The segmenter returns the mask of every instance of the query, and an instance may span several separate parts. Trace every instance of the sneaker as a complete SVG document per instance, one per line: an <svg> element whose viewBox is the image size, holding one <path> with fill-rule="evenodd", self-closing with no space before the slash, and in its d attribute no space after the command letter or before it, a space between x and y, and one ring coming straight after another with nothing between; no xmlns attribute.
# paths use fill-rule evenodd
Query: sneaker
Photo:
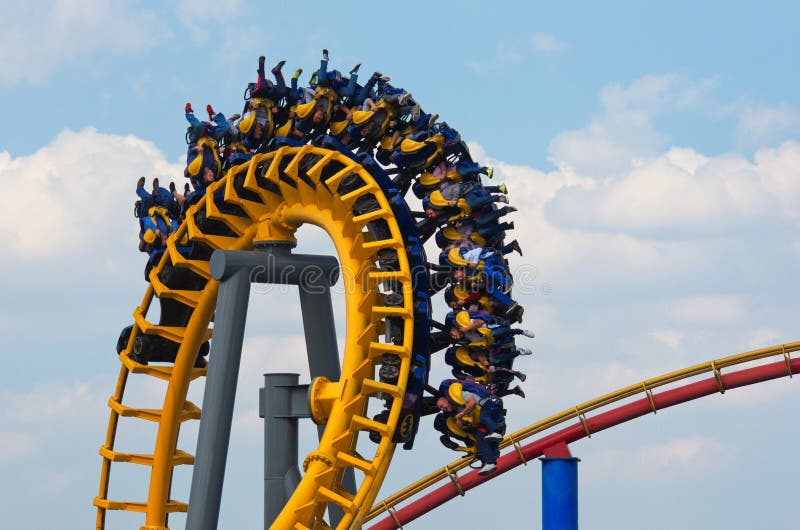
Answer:
<svg viewBox="0 0 800 530"><path fill-rule="evenodd" d="M478 471L478 475L484 476L489 474L495 471L496 469L496 464L491 463L493 464L484 464L484 466Z"/></svg>
<svg viewBox="0 0 800 530"><path fill-rule="evenodd" d="M216 113L215 113L213 108L212 105L208 104L206 107L206 109L208 113L210 119L214 119L213 118Z"/></svg>
<svg viewBox="0 0 800 530"><path fill-rule="evenodd" d="M532 355L532 350L525 348L517 348L517 354L521 356L525 356Z"/></svg>
<svg viewBox="0 0 800 530"><path fill-rule="evenodd" d="M187 102L185 106L185 112L188 113L193 113L193 110L190 102Z"/></svg>
<svg viewBox="0 0 800 530"><path fill-rule="evenodd" d="M505 194L509 193L508 192L507 186L503 183L498 185L498 190L499 188L500 193Z"/></svg>
<svg viewBox="0 0 800 530"><path fill-rule="evenodd" d="M487 177L491 179L493 175L493 168L489 166L486 168L485 175L486 173Z"/></svg>
<svg viewBox="0 0 800 530"><path fill-rule="evenodd" d="M357 73L361 65L360 63L359 63L355 65L349 72L350 75L353 75Z"/></svg>
<svg viewBox="0 0 800 530"><path fill-rule="evenodd" d="M419 120L421 109L421 107L417 104L415 104L411 111L411 116L413 121L415 121Z"/></svg>
<svg viewBox="0 0 800 530"><path fill-rule="evenodd" d="M522 335L529 338L534 338L535 336L534 332L529 330L522 330L521 336Z"/></svg>
<svg viewBox="0 0 800 530"><path fill-rule="evenodd" d="M286 60L280 60L271 70L272 75L276 75L280 73L282 68L285 64Z"/></svg>
<svg viewBox="0 0 800 530"><path fill-rule="evenodd" d="M523 319L524 308L516 302L514 302L506 314L509 319L512 323L521 323Z"/></svg>
<svg viewBox="0 0 800 530"><path fill-rule="evenodd" d="M322 59L325 61L329 61L329 56L328 51L327 49L323 49L322 52Z"/></svg>
<svg viewBox="0 0 800 530"><path fill-rule="evenodd" d="M146 180L144 176L142 176L138 179L137 184L137 188L141 188L144 187L145 183L145 179Z"/></svg>
<svg viewBox="0 0 800 530"><path fill-rule="evenodd" d="M408 100L411 96L411 94L406 92L402 94L398 97L397 101L399 105L405 105Z"/></svg>
<svg viewBox="0 0 800 530"><path fill-rule="evenodd" d="M501 195L497 200L497 202L502 202L500 203L508 204L509 202L509 200L507 196L505 195Z"/></svg>
<svg viewBox="0 0 800 530"><path fill-rule="evenodd" d="M158 189L159 187L159 177L158 179L157 177L153 179L153 183L152 183L154 191Z"/></svg>
<svg viewBox="0 0 800 530"><path fill-rule="evenodd" d="M487 441L500 441L504 438L503 437L502 435L496 432L493 432L488 434L483 438Z"/></svg>
<svg viewBox="0 0 800 530"><path fill-rule="evenodd" d="M300 75L302 74L303 70L302 68L297 68L299 69L296 69L292 76L292 79L299 79Z"/></svg>

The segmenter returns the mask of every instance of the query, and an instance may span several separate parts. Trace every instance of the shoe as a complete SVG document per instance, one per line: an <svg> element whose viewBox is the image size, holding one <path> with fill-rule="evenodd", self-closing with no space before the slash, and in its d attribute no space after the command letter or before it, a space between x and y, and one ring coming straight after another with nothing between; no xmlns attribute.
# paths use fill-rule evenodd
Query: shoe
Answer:
<svg viewBox="0 0 800 530"><path fill-rule="evenodd" d="M375 71L372 75L371 77L377 80L378 78L379 80L382 76L382 73L378 71Z"/></svg>
<svg viewBox="0 0 800 530"><path fill-rule="evenodd" d="M439 116L438 114L433 114L430 118L428 122L428 128L432 127L435 123Z"/></svg>
<svg viewBox="0 0 800 530"><path fill-rule="evenodd" d="M399 105L405 105L405 104L411 96L411 94L406 92L398 96L398 97L397 101Z"/></svg>
<svg viewBox="0 0 800 530"><path fill-rule="evenodd" d="M501 195L497 200L497 202L502 202L500 203L508 204L509 202L509 200L507 196L505 195Z"/></svg>
<svg viewBox="0 0 800 530"><path fill-rule="evenodd" d="M242 116L238 113L235 113L229 117L229 119L230 121L234 121L240 118Z"/></svg>
<svg viewBox="0 0 800 530"><path fill-rule="evenodd" d="M210 119L214 119L213 118L216 113L214 111L213 107L209 104L206 107L206 109L208 113Z"/></svg>
<svg viewBox="0 0 800 530"><path fill-rule="evenodd" d="M184 190L184 194L185 196L189 195L191 189L189 183L185 183Z"/></svg>
<svg viewBox="0 0 800 530"><path fill-rule="evenodd" d="M521 372L516 371L514 374L521 382L525 382L525 381L527 378L526 374Z"/></svg>
<svg viewBox="0 0 800 530"><path fill-rule="evenodd" d="M312 87L313 86L317 85L317 73L319 73L315 71L312 75L310 81L309 79L309 83Z"/></svg>
<svg viewBox="0 0 800 530"><path fill-rule="evenodd" d="M507 392L510 394L518 395L518 396L524 399L526 397L524 391L518 386L517 386Z"/></svg>
<svg viewBox="0 0 800 530"><path fill-rule="evenodd" d="M512 249L517 252L521 256L523 255L522 250L517 240L516 239L511 242ZM516 212L516 209L512 210ZM513 207L508 207L511 208Z"/></svg>
<svg viewBox="0 0 800 530"><path fill-rule="evenodd" d="M170 182L169 187L170 192L173 194L176 192L176 187L174 183L175 182Z"/></svg>
<svg viewBox="0 0 800 530"><path fill-rule="evenodd" d="M193 110L190 102L187 102L185 106L185 112L188 113L193 113Z"/></svg>
<svg viewBox="0 0 800 530"><path fill-rule="evenodd" d="M512 222L508 223L508 230L513 230L515 227L513 220Z"/></svg>
<svg viewBox="0 0 800 530"><path fill-rule="evenodd" d="M524 309L523 307L514 302L513 307L507 315L512 323L521 323L523 319Z"/></svg>
<svg viewBox="0 0 800 530"><path fill-rule="evenodd" d="M532 355L532 350L525 348L517 348L517 352L519 356L525 356Z"/></svg>
<svg viewBox="0 0 800 530"><path fill-rule="evenodd" d="M484 466L478 471L478 475L484 476L489 474L495 471L496 469L496 464L484 464Z"/></svg>
<svg viewBox="0 0 800 530"><path fill-rule="evenodd" d="M286 61L284 60L280 60L271 70L272 75L277 75L281 73L281 70L283 66L284 66Z"/></svg>
<svg viewBox="0 0 800 530"><path fill-rule="evenodd" d="M487 177L491 179L493 175L493 168L487 165L485 173L487 176Z"/></svg>
<svg viewBox="0 0 800 530"><path fill-rule="evenodd" d="M507 186L503 183L498 185L498 190L499 188L500 193L505 194L509 193L508 192Z"/></svg>
<svg viewBox="0 0 800 530"><path fill-rule="evenodd" d="M154 191L158 189L159 187L159 180L157 177L153 179L153 189Z"/></svg>
<svg viewBox="0 0 800 530"><path fill-rule="evenodd" d="M484 438L487 441L500 441L504 438L503 437L502 435L496 432L494 432L486 435Z"/></svg>
<svg viewBox="0 0 800 530"><path fill-rule="evenodd" d="M137 188L141 188L144 187L145 181L146 180L144 176L142 176L138 179L137 184Z"/></svg>
<svg viewBox="0 0 800 530"><path fill-rule="evenodd" d="M292 76L292 79L298 79L302 73L303 71L303 69L301 68L297 68L299 69L296 69Z"/></svg>
<svg viewBox="0 0 800 530"><path fill-rule="evenodd" d="M259 56L258 61L258 65L257 74L258 74L260 78L265 76L264 75L265 61L265 56L261 55L263 56Z"/></svg>
<svg viewBox="0 0 800 530"><path fill-rule="evenodd" d="M322 59L325 61L329 61L329 56L328 51L327 49L323 49L322 52Z"/></svg>
<svg viewBox="0 0 800 530"><path fill-rule="evenodd" d="M361 65L360 63L359 63L355 65L349 72L350 75L353 75L357 73Z"/></svg>
<svg viewBox="0 0 800 530"><path fill-rule="evenodd" d="M535 336L534 332L529 330L522 330L522 335L529 338L534 338Z"/></svg>
<svg viewBox="0 0 800 530"><path fill-rule="evenodd" d="M522 316L525 312L525 308L521 306L518 302L512 302L510 306L506 310L506 315L512 323L517 322L522 323Z"/></svg>

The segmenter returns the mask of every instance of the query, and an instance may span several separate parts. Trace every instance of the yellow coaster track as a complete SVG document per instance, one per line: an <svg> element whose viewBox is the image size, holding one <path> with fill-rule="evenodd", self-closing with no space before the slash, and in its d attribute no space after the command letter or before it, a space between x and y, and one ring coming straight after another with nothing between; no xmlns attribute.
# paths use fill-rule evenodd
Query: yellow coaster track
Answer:
<svg viewBox="0 0 800 530"><path fill-rule="evenodd" d="M319 379L312 388L311 410L315 421L327 425L318 447L304 461L305 476L272 528L303 529L329 528L322 516L329 503L341 507L345 515L336 528L360 528L385 476L394 451L392 436L398 423L410 365L414 319L411 272L403 238L387 198L370 174L359 164L339 152L310 146L284 148L255 156L247 163L230 169L222 179L209 186L203 199L189 209L185 221L169 239L167 252L149 274L149 284L141 304L134 311L134 326L126 346L120 355L121 367L116 388L108 403L111 410L105 442L100 449L102 460L99 494L93 501L97 509L96 529L105 529L108 510L144 512L143 530L167 530L168 513L187 511L187 504L171 498L171 485L174 466L194 464L194 456L177 448L182 423L200 418L201 409L186 399L191 382L205 375L205 369L194 367L200 345L210 339L219 284L210 276L208 260L213 250L251 250L255 241L293 241L295 230L305 222L324 228L335 244L344 283L347 324L340 382ZM118 501L107 498L113 462L149 466L149 485L139 501ZM142 455L116 451L116 432L121 417L158 423L158 430L151 452ZM131 374L167 381L162 409L147 409L125 402L125 386ZM153 340L174 352L174 363L142 365L131 356L136 340ZM395 385L376 380L376 367L387 354L400 357L400 375ZM388 396L394 397L386 424L366 417L369 400L382 400ZM404 332L401 345L382 341L387 315L402 320ZM341 488L344 469L354 468L359 485L353 494ZM379 254L396 256L396 266L384 271L377 264ZM384 304L384 291L402 294L403 306ZM155 298L162 305L159 324L147 319ZM196 278L192 289L175 281L176 271ZM189 245L201 250L186 258L177 249ZM183 315L181 322L163 321L168 308L171 314ZM368 440L368 433L381 437L377 446Z"/></svg>

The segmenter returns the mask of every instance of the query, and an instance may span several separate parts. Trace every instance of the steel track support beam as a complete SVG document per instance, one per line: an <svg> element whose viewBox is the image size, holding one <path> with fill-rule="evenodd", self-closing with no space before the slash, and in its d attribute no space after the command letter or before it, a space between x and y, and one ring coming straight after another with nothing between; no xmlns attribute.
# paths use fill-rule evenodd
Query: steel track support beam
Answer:
<svg viewBox="0 0 800 530"><path fill-rule="evenodd" d="M186 527L190 530L216 530L218 521L236 389L251 282L298 285L311 377L324 376L333 381L338 381L341 375L330 288L339 278L339 265L335 257L291 253L291 244L279 243L262 244L258 251L215 251L209 262L212 277L220 282L214 330L206 382ZM265 492L265 523L266 527L278 515L272 513L277 505L268 495L280 499L280 509L293 491L286 491L289 484L296 485L299 480L296 432L292 443L290 428L288 439L278 442L277 437L265 432L265 488L272 483L273 465L267 475L268 449L293 444L294 456L290 465L286 466L287 456L282 456L279 463L285 470L281 486ZM265 383L264 400L280 404L285 398L280 390L274 395L270 391L270 385ZM342 487L355 492L355 477L352 469L346 469ZM341 520L342 512L337 506L331 506L329 513L333 527ZM273 414L266 406L263 410L265 419ZM286 428L279 428L280 437L287 433ZM319 427L320 436L325 428Z"/></svg>

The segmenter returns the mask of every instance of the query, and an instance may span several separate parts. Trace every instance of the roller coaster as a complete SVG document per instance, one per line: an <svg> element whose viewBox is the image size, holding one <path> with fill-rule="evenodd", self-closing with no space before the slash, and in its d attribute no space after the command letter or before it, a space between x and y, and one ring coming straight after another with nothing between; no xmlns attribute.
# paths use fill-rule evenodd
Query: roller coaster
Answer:
<svg viewBox="0 0 800 530"><path fill-rule="evenodd" d="M124 330L117 348L121 365L114 393L108 400L110 415L105 439L100 448L101 464L99 494L94 500L97 530L106 529L109 511L142 512L145 530L167 530L170 513L188 511L188 503L173 498L173 475L177 466L193 466L196 457L178 447L183 424L201 419L201 408L188 400L190 386L208 374L204 356L215 351L212 336L220 284L209 265L215 251L248 251L294 247L297 229L307 223L323 228L335 246L345 295L346 328L340 380L315 379L309 397L313 420L324 427L317 449L304 458L302 479L271 528L291 529L356 529L388 512L372 529L399 528L440 504L547 451L647 413L702 396L800 371L800 359L791 359L800 342L720 359L639 383L575 407L504 437L496 474L458 473L475 462L474 436L450 422L445 431L462 442L452 447L465 452L465 456L384 500L375 501L398 443L411 450L422 415L434 413L437 391L427 382L433 351L443 348L431 339L433 331L452 329L458 322L443 327L431 315L431 296L443 288L435 285L437 275L450 275L447 266L466 267L491 276L493 266L443 246L444 263L430 264L423 244L433 236L445 243L459 240L462 223L480 213L474 203L461 198L451 202L436 193L442 178L432 171L439 163L455 172L450 176L462 183L488 171L473 162L455 130L408 104L409 96L383 99L367 110L355 110L337 122L335 88L321 83L307 103L292 100L288 119L273 100L252 96L253 119L267 112L265 142L234 163L219 160L216 149L188 172L191 177L210 160L216 176L185 200L180 224L149 257L144 298L133 312L133 324ZM447 351L456 376L483 382L508 395L508 380L486 371L487 362L469 355L469 344L456 343ZM149 482L136 502L109 499L113 463L139 465L149 470ZM120 452L117 432L122 418L158 426L152 449L142 453ZM125 393L130 377L160 380L166 383L161 408L142 408ZM445 209L435 222L420 221L405 197L412 188L425 207ZM510 285L495 287L503 315L520 322L523 311L510 298ZM466 236L481 248L502 248L502 229L490 235L476 231ZM780 355L781 361L722 374L723 369ZM456 296L491 299L492 286ZM311 118L319 110L323 121L303 130L296 121ZM511 374L513 356L521 353L511 344L511 358L495 363ZM333 507L343 514L337 523L325 522L324 513ZM571 421L578 421L526 444L521 442ZM398 507L441 481L445 484L405 506ZM342 483L347 472L357 475L355 490ZM496 226L499 215L492 205L488 212ZM708 373L712 377L674 387Z"/></svg>

